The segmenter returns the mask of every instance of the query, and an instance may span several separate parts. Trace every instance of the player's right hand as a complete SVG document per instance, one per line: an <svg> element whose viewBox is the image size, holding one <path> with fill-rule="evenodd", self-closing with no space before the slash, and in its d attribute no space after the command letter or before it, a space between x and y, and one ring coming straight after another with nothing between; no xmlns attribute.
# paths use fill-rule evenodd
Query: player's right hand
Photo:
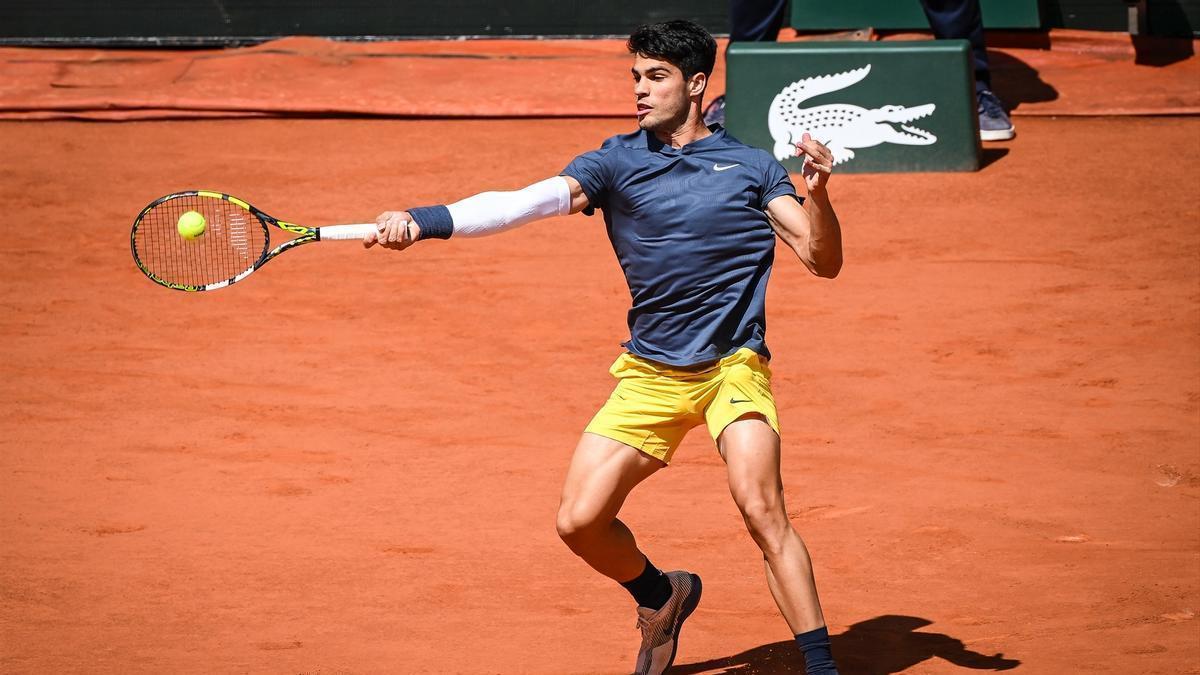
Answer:
<svg viewBox="0 0 1200 675"><path fill-rule="evenodd" d="M369 248L377 243L385 248L396 250L403 250L412 245L418 239L420 232L419 226L406 211L387 211L380 214L376 219L377 230L365 236L363 242L364 248Z"/></svg>

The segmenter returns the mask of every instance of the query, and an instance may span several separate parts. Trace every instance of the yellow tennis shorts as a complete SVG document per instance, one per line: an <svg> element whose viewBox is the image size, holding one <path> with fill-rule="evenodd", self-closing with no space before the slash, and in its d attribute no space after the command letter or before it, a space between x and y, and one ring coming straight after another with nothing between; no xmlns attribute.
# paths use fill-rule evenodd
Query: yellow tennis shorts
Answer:
<svg viewBox="0 0 1200 675"><path fill-rule="evenodd" d="M619 382L610 397L585 430L626 444L667 463L689 430L705 422L714 441L730 423L747 414L760 413L779 434L778 416L770 387L770 371L766 360L747 347L713 364L691 369L663 365L626 352L617 358L609 371Z"/></svg>

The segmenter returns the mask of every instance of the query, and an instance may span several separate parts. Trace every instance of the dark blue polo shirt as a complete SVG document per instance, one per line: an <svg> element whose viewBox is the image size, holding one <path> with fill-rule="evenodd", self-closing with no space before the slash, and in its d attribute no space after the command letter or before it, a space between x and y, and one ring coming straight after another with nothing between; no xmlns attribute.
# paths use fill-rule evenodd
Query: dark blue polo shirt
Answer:
<svg viewBox="0 0 1200 675"><path fill-rule="evenodd" d="M743 145L715 124L711 135L676 150L643 130L606 139L600 149L577 156L561 173L578 180L590 202L588 215L601 208L610 238L633 298L628 317L630 340L622 345L635 354L667 365L690 366L712 362L745 347L770 358L765 342L765 294L774 254L775 235L764 210L776 196L797 195L785 169L767 151Z"/></svg>

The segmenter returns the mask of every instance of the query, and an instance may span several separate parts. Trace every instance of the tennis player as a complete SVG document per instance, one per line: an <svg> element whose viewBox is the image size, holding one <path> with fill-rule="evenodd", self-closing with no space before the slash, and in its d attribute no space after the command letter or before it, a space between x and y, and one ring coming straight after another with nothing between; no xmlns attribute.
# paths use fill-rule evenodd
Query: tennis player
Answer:
<svg viewBox="0 0 1200 675"><path fill-rule="evenodd" d="M635 598L642 637L635 673L659 675L674 662L681 627L701 599L701 578L687 571L662 571L649 561L617 514L632 488L667 465L687 431L704 423L727 466L729 486L750 534L765 556L767 585L804 655L808 675L836 675L807 548L787 518L781 477L779 424L770 384L769 353L765 340L765 294L777 235L815 276L835 278L842 264L840 227L825 188L834 162L828 148L804 135L796 150L803 157L808 200L798 197L785 169L768 152L741 144L718 125L704 126L700 108L715 57L716 43L702 27L689 21L671 21L638 28L628 40L639 130L607 139L599 149L579 155L558 175L514 192L486 192L449 204L382 213L364 243L401 251L420 240L492 235L538 219L600 209L632 296L626 350L610 368L617 387L583 432L567 472L556 527L566 545L595 570L621 584Z"/></svg>

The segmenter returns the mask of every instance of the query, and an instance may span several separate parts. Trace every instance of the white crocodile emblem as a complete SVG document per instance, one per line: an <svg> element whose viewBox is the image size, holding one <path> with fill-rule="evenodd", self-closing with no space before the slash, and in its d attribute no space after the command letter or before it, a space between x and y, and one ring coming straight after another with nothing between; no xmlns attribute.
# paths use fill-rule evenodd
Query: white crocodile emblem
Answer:
<svg viewBox="0 0 1200 675"><path fill-rule="evenodd" d="M768 112L768 127L774 142L774 154L779 161L795 155L794 145L806 132L829 147L837 165L855 157L853 149L871 147L884 143L908 145L932 145L938 140L933 133L905 124L930 115L935 111L935 103L914 106L886 105L872 110L848 104L832 104L808 108L800 107L803 102L817 96L847 88L865 79L871 68L869 64L860 68L840 73L806 78L790 84L774 97Z"/></svg>

